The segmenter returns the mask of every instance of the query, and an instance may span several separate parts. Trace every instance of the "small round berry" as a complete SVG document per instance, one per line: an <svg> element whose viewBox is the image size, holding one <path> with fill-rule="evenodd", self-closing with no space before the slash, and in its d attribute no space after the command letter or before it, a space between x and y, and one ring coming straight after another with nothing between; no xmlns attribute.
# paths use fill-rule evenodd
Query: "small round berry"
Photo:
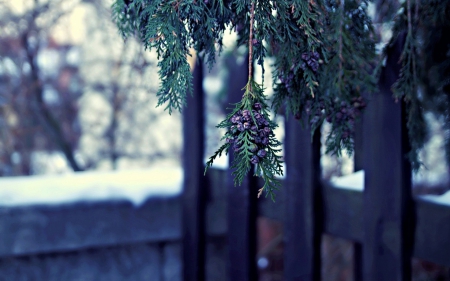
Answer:
<svg viewBox="0 0 450 281"><path fill-rule="evenodd" d="M256 151L258 148L256 144L253 144L249 145L249 150L252 152L256 152Z"/></svg>
<svg viewBox="0 0 450 281"><path fill-rule="evenodd" d="M264 158L266 155L266 151L263 149L262 149L257 152L257 156L262 157L260 158Z"/></svg>

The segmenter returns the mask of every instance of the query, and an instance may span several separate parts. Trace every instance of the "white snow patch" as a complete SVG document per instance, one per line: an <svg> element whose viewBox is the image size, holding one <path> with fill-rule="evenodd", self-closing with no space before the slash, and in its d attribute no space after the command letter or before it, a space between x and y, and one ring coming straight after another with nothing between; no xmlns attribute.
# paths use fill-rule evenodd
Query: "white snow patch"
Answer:
<svg viewBox="0 0 450 281"><path fill-rule="evenodd" d="M174 196L180 194L182 189L183 172L181 168L152 168L154 169L136 170L130 170L106 172L87 172L67 174L61 175L0 178L0 206L41 205L39 204L52 205L77 202L94 201L104 201L122 199L131 201L135 206L139 206L148 198L152 196Z"/></svg>
<svg viewBox="0 0 450 281"><path fill-rule="evenodd" d="M447 191L447 192L441 195L426 195L420 196L421 198L434 203L439 204L446 205L450 206L450 191Z"/></svg>
<svg viewBox="0 0 450 281"><path fill-rule="evenodd" d="M341 177L332 177L331 182L335 187L362 191L364 190L364 171L363 170Z"/></svg>

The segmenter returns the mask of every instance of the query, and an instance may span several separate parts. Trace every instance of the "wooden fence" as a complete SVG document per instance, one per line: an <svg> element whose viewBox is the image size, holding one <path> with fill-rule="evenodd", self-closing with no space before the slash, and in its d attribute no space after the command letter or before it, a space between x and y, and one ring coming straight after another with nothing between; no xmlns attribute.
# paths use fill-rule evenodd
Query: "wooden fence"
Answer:
<svg viewBox="0 0 450 281"><path fill-rule="evenodd" d="M198 64L194 72L196 93L188 101L188 106L184 113L184 154L185 184L183 209L184 219L184 281L202 281L205 276L205 209L209 201L208 186L215 186L216 190L226 189L226 221L228 246L227 259L227 280L250 281L257 280L256 259L256 216L265 216L282 220L284 224L284 280L326 280L321 278L321 236L325 233L354 241L354 280L393 281L411 280L411 258L416 257L450 267L450 204L437 204L419 197L413 198L411 191L411 168L405 156L408 146L405 122L404 105L392 98L391 86L396 80L399 71L398 60L402 44L396 44L388 50L388 59L381 73L377 93L370 97L370 102L360 125L360 133L356 135L356 146L355 167L365 169L364 192L336 187L320 179L320 134L311 137L309 129L302 129L300 123L292 118L286 119L284 151L285 155L286 175L283 188L280 192L276 204L266 199L256 199L256 191L262 184L250 175L241 186L234 186L228 172L226 181L212 173L205 178L202 174L204 157L203 147L203 117L202 66ZM231 68L230 72L233 76L229 84L229 102L239 101L241 89L246 82L246 69Z"/></svg>
<svg viewBox="0 0 450 281"><path fill-rule="evenodd" d="M75 202L70 204L19 206L14 207L0 206L0 280L73 281L154 281L226 281L256 281L258 277L256 263L257 217L262 216L284 221L284 280L327 280L326 276L321 276L321 238L324 233L354 241L355 280L400 281L411 279L411 258L416 257L450 267L450 203L443 200L439 202L411 195L411 174L409 165L404 156L407 149L402 103L392 100L390 88L398 71L396 56L389 56L381 75L378 94L372 96L356 141L355 167L365 169L364 191L336 187L320 178L320 134L311 137L308 129L303 129L297 121L291 118L285 122L285 145L286 176L276 202L264 198L256 199L256 192L263 182L250 175L241 186L234 186L230 171L213 169L203 176L204 158L204 119L202 84L202 65L197 66L195 72L195 95L188 100L188 106L184 111L184 193L180 195L150 197L139 208L124 200L112 200L104 202ZM229 102L236 102L246 81L247 70L232 64ZM398 54L401 49L397 47L389 51Z"/></svg>

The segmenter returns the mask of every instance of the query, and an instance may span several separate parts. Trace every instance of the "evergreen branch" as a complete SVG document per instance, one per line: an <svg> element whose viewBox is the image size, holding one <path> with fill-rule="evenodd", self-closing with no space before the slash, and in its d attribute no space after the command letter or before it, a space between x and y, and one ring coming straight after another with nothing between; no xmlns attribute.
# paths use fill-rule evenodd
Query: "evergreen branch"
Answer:
<svg viewBox="0 0 450 281"><path fill-rule="evenodd" d="M227 142L208 160L207 169L218 156L232 147L235 152L234 171L235 183L239 184L254 164L256 174L266 181L261 191L266 190L271 197L279 184L275 176L282 173L279 155L279 144L270 133L276 125L269 120L268 109L262 87L254 82L252 77L254 60L260 65L264 74L264 61L269 54L274 60L274 95L271 107L277 111L283 106L298 119L302 118L314 133L325 120L331 124L331 132L326 139L327 152L341 155L343 150L352 151L353 145L352 134L356 120L365 106L366 100L361 97L361 93L370 93L375 89L374 68L376 58L374 29L367 13L368 0L318 0L310 1L298 0L282 1L260 0L201 1L163 0L115 0L113 6L113 19L123 37L137 35L145 47L156 50L161 84L157 93L159 106L164 105L167 111L181 110L186 102L186 95L192 92L192 76L187 59L191 49L204 58L209 67L213 65L222 48L223 33L229 25L238 31L238 45L248 45L249 55L249 77L241 101L233 106L231 113L216 126L227 130L222 139ZM411 147L410 158L413 164L419 163L418 152L426 140L426 125L423 114L428 110L445 119L446 131L450 127L448 110L450 86L442 82L450 76L450 65L448 56L450 41L446 35L450 32L450 2L439 0L427 1L407 0L402 4L403 10L395 20L394 38L407 31L405 46L401 56L401 66L399 78L393 86L394 98L406 100L408 119L407 124ZM450 138L446 138L447 155L450 155ZM260 136L267 127L267 135ZM236 122L245 118L249 120Z"/></svg>
<svg viewBox="0 0 450 281"><path fill-rule="evenodd" d="M213 164L214 160L222 155L222 153L228 154L228 152L230 145L229 143L225 143L212 155L206 163L206 165L204 173L205 175L207 171Z"/></svg>

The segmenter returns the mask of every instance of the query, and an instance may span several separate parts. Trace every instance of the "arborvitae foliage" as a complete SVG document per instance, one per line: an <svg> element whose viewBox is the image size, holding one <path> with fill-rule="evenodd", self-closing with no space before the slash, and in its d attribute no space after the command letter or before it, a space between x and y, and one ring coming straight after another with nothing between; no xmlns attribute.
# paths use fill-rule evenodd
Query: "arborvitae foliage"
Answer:
<svg viewBox="0 0 450 281"><path fill-rule="evenodd" d="M266 57L273 57L274 96L270 106L277 112L282 106L299 119L301 115L313 131L319 128L325 120L333 126L326 140L327 152L339 154L345 149L351 154L353 147L352 136L355 122L368 101L364 98L374 91L376 83L375 70L382 62L383 57L376 54L375 46L378 36L367 13L368 0L282 0L278 1L260 0L117 0L113 5L113 18L124 36L137 35L147 48L156 49L159 59L159 74L162 82L158 94L159 100L158 105L164 105L169 112L182 109L186 95L192 91L191 81L192 77L187 59L193 49L211 66L221 51L223 34L230 28L238 33L238 45L248 45L251 70L254 61L262 68ZM377 21L395 21L393 41L398 35L406 32L406 42L401 61L402 66L400 78L394 86L395 98L404 98L408 105L408 126L412 150L410 155L414 168L418 166L417 152L424 144L426 137L426 128L423 116L424 111L432 111L445 120L446 130L450 132L449 96L450 90L450 7L450 2L445 0L394 0L374 3L379 13L374 16ZM233 148L236 156L233 165L236 184L240 184L244 176L255 165L256 175L262 176L266 183L263 189L271 196L280 183L274 177L282 173L280 158L277 154L280 144L274 137L272 131L276 125L269 118L269 106L261 85L255 84L250 70L248 84L244 88L242 101L232 107L232 111L218 127L226 129L225 142L206 164L208 168L217 156ZM447 154L450 163L450 140L447 136ZM392 7L398 7L402 5L398 13L390 11Z"/></svg>
<svg viewBox="0 0 450 281"><path fill-rule="evenodd" d="M409 156L414 169L418 169L420 165L418 153L425 143L427 135L427 128L424 118L424 112L433 112L442 123L446 132L445 145L446 149L447 163L450 163L450 1L430 0L431 1L407 0L403 3L402 10L396 21L394 41L398 36L407 36L401 59L401 70L400 77L393 87L396 98L403 98L407 102L408 118L407 122L411 149Z"/></svg>

